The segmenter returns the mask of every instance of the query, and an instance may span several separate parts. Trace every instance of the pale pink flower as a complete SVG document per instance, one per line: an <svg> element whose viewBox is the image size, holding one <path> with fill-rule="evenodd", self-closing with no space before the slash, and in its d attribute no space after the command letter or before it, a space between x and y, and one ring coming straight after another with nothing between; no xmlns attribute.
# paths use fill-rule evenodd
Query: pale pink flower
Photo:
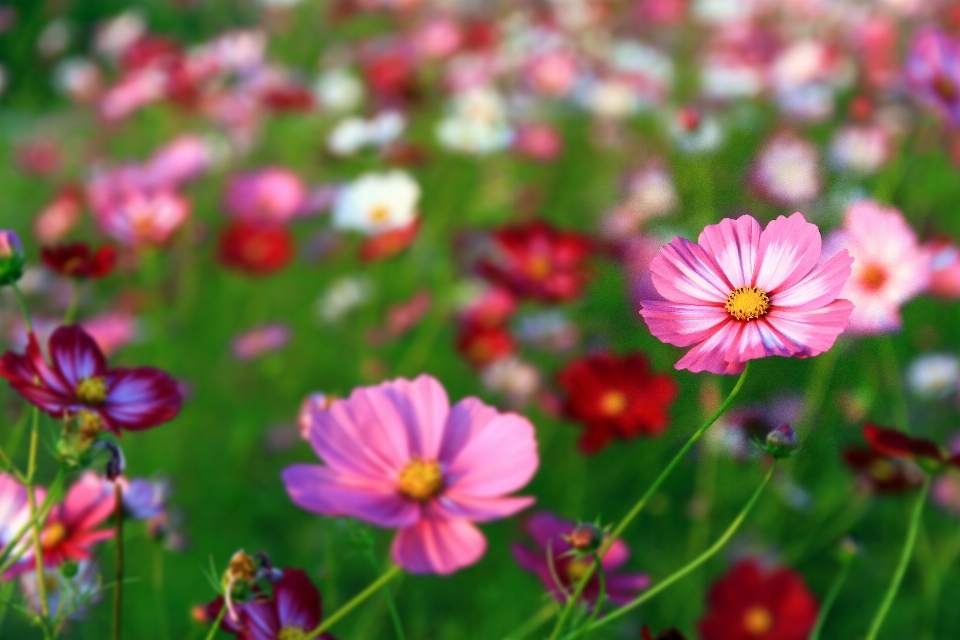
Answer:
<svg viewBox="0 0 960 640"><path fill-rule="evenodd" d="M528 61L525 72L526 78L534 90L544 95L557 97L566 95L572 90L578 78L578 63L576 58L566 51L556 50L535 56Z"/></svg>
<svg viewBox="0 0 960 640"><path fill-rule="evenodd" d="M774 204L783 205L795 205L811 201L817 196L821 188L821 181L818 168L819 154L816 145L791 133L779 133L767 142L758 155L750 180L752 185L759 195Z"/></svg>
<svg viewBox="0 0 960 640"><path fill-rule="evenodd" d="M140 332L139 322L136 317L124 311L119 310L106 312L83 321L81 326L94 340L105 356L110 356L119 349L135 340Z"/></svg>
<svg viewBox="0 0 960 640"><path fill-rule="evenodd" d="M235 337L232 342L231 349L234 357L240 360L252 360L266 354L280 350L288 344L291 338L291 331L288 325L280 323L269 323L254 328Z"/></svg>
<svg viewBox="0 0 960 640"><path fill-rule="evenodd" d="M843 227L833 232L826 242L825 254L830 255L845 248L854 259L852 273L841 294L855 305L848 332L855 334L880 334L899 330L902 323L900 307L928 287L931 275L930 254L922 248L915 233L898 209L884 207L875 201L861 200L846 209Z"/></svg>
<svg viewBox="0 0 960 640"><path fill-rule="evenodd" d="M300 177L291 171L280 167L270 167L255 172L236 175L229 182L224 200L224 205L228 212L235 217L253 222L270 223L284 223L298 214L307 197L307 191Z"/></svg>
<svg viewBox="0 0 960 640"><path fill-rule="evenodd" d="M706 226L696 244L679 236L665 246L651 264L652 283L665 301L645 300L640 312L654 336L678 347L694 346L675 366L695 372L706 371L721 374L741 373L747 361L771 356L810 357L827 351L846 327L854 304L838 297L850 274L852 258L844 251L821 264L821 237L817 226L807 222L801 213L779 217L762 230L759 223L750 216L722 220L719 224Z"/></svg>
<svg viewBox="0 0 960 640"><path fill-rule="evenodd" d="M335 399L329 408L314 412L309 423L309 441L325 465L294 465L284 470L283 477L289 495L298 506L323 515L355 517L381 527L399 529L392 546L392 560L410 573L448 574L477 562L486 550L486 538L473 524L508 517L532 504L533 498L505 496L526 485L535 472L539 463L533 424L517 414L500 412L471 397L450 406L446 392L437 380L424 374L413 381L400 379L354 390L348 399Z"/></svg>
<svg viewBox="0 0 960 640"><path fill-rule="evenodd" d="M190 202L175 191L163 189L154 191L136 190L125 193L121 198L104 208L94 208L94 215L100 227L105 234L126 246L160 245L166 243L187 219L191 212Z"/></svg>
<svg viewBox="0 0 960 640"><path fill-rule="evenodd" d="M155 186L177 185L200 176L209 168L213 159L213 153L210 144L201 137L190 134L181 134L156 151L144 167L150 183Z"/></svg>

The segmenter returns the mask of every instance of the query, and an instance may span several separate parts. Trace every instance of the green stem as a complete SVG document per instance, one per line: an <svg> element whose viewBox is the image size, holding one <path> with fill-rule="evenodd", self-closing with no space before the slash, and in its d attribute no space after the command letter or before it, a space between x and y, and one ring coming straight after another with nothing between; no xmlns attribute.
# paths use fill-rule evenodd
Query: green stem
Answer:
<svg viewBox="0 0 960 640"><path fill-rule="evenodd" d="M115 507L115 532L116 554L116 565L115 569L116 583L114 589L113 612L113 640L120 640L121 634L121 622L124 564L123 516L122 487L119 481L114 481Z"/></svg>
<svg viewBox="0 0 960 640"><path fill-rule="evenodd" d="M896 596L913 552L915 545L923 511L931 483L931 477L927 475L914 506L901 556L890 584L878 610L874 617L869 631L866 640L875 640L886 616Z"/></svg>
<svg viewBox="0 0 960 640"><path fill-rule="evenodd" d="M699 567L719 551L730 539L739 528L753 508L774 474L777 464L775 459L760 485L747 503L722 536L709 548L691 562L643 593L643 594L631 602L592 624L587 630L593 630L609 623L648 601L674 583L678 581Z"/></svg>
<svg viewBox="0 0 960 640"><path fill-rule="evenodd" d="M806 435L807 430L817 419L825 402L826 398L840 352L839 346L835 345L832 349L814 359L814 368L803 396L803 412L796 426L796 431L802 436Z"/></svg>
<svg viewBox="0 0 960 640"><path fill-rule="evenodd" d="M594 562L598 572L599 584L599 593L590 616L582 629L573 636L575 638L585 637L589 632L590 627L596 620L603 605L606 598L606 581L605 572L599 556L595 552L593 555Z"/></svg>
<svg viewBox="0 0 960 640"><path fill-rule="evenodd" d="M71 294L69 304L63 320L63 325L68 326L74 323L76 319L78 309L79 297L79 288L77 283L75 280L71 282Z"/></svg>
<svg viewBox="0 0 960 640"><path fill-rule="evenodd" d="M881 353L884 361L883 366L888 378L888 383L893 394L894 408L894 414L897 428L902 431L910 433L910 425L908 405L892 336L886 336L881 339Z"/></svg>
<svg viewBox="0 0 960 640"><path fill-rule="evenodd" d="M38 595L40 603L40 610L45 626L49 618L49 608L47 600L43 555L42 534L39 519L35 516L38 512L33 484L36 470L36 461L39 437L39 409L34 406L32 425L26 487L30 512L33 523L33 533Z"/></svg>
<svg viewBox="0 0 960 640"><path fill-rule="evenodd" d="M522 640L528 636L534 631L539 628L557 614L559 607L555 601L551 601L513 632L505 636L504 640Z"/></svg>
<svg viewBox="0 0 960 640"><path fill-rule="evenodd" d="M216 618L213 623L207 636L206 635L206 640L212 640L216 637L216 633L220 626L227 611L227 607L226 602L224 602Z"/></svg>
<svg viewBox="0 0 960 640"><path fill-rule="evenodd" d="M32 334L34 330L32 320L24 297L19 287L16 283L12 283L12 288L18 301L25 323L29 333Z"/></svg>
<svg viewBox="0 0 960 640"><path fill-rule="evenodd" d="M750 364L748 361L733 389L721 405L690 438L650 486L633 507L612 532L599 551L598 556L604 557L609 548L622 534L629 525L639 514L653 495L686 454L703 435L727 410L741 389L750 370ZM595 564L591 564L578 584L573 596L568 599L550 636L550 640L557 640L573 609L580 598L595 569Z"/></svg>
<svg viewBox="0 0 960 640"><path fill-rule="evenodd" d="M341 619L379 590L402 571L399 566L393 565L379 578L362 592L355 597L324 621L315 629L306 636L305 640L313 640L330 628Z"/></svg>
<svg viewBox="0 0 960 640"><path fill-rule="evenodd" d="M851 559L845 559L840 572L831 586L824 600L819 613L816 624L808 640L819 640L822 629L829 614L841 590L847 579L853 563Z"/></svg>

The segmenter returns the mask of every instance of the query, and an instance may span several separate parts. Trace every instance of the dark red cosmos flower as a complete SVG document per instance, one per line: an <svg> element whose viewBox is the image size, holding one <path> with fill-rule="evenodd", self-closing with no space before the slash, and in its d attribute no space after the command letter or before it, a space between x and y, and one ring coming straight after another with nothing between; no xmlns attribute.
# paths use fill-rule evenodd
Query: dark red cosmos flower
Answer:
<svg viewBox="0 0 960 640"><path fill-rule="evenodd" d="M511 290L514 294L545 302L567 301L579 297L589 277L586 261L593 251L593 241L578 233L562 231L542 221L536 221L522 225L505 227L493 232L481 252L477 265L480 275Z"/></svg>
<svg viewBox="0 0 960 640"><path fill-rule="evenodd" d="M280 640L304 638L319 625L322 619L322 606L319 592L302 569L282 569L282 577L272 584L272 597L260 591L247 601L233 604L234 616L229 612L225 615L220 628L241 640ZM207 615L215 619L224 605L223 598L219 597L207 606ZM328 633L318 637L322 640L335 640Z"/></svg>
<svg viewBox="0 0 960 640"><path fill-rule="evenodd" d="M806 640L812 630L818 616L818 604L800 576L789 568L767 570L756 560L746 560L738 563L712 586L707 601L709 611L698 627L703 640Z"/></svg>
<svg viewBox="0 0 960 640"><path fill-rule="evenodd" d="M859 482L868 490L880 494L895 493L918 487L923 479L923 474L917 466L902 460L894 459L868 448L850 448L844 451L844 461L856 475Z"/></svg>
<svg viewBox="0 0 960 640"><path fill-rule="evenodd" d="M86 420L95 420L95 425L119 434L121 429L133 431L151 428L173 419L179 412L182 402L182 395L178 385L167 373L150 367L108 369L105 357L93 338L77 325L57 328L49 338L48 349L52 363L45 362L35 335L30 333L26 354L6 353L0 359L0 375L11 383L11 387L33 404L54 417L82 414Z"/></svg>
<svg viewBox="0 0 960 640"><path fill-rule="evenodd" d="M85 243L71 243L48 247L44 247L41 252L41 256L45 265L52 270L67 277L96 279L105 277L112 272L116 264L117 255L115 247L109 246L104 246L94 251Z"/></svg>
<svg viewBox="0 0 960 640"><path fill-rule="evenodd" d="M607 353L587 355L571 362L558 373L558 380L566 395L566 414L583 424L585 431L578 444L584 453L594 453L605 447L616 437L627 439L641 435L657 435L665 429L669 422L669 409L678 392L677 385L671 376L652 372L646 357L641 352L618 356Z"/></svg>
<svg viewBox="0 0 960 640"><path fill-rule="evenodd" d="M224 266L240 270L253 275L267 275L282 269L290 262L294 253L294 241L289 231L282 225L268 225L238 220L225 227L221 233L219 243L219 260Z"/></svg>
<svg viewBox="0 0 960 640"><path fill-rule="evenodd" d="M938 468L945 464L960 468L960 453L952 455L930 440L911 437L895 429L880 427L873 424L866 424L863 429L864 437L873 450L880 454L894 458L910 459L927 468Z"/></svg>
<svg viewBox="0 0 960 640"><path fill-rule="evenodd" d="M506 327L500 325L492 326L487 326L476 324L468 324L461 327L457 340L457 349L473 366L481 368L514 353L516 349L516 344L512 335Z"/></svg>
<svg viewBox="0 0 960 640"><path fill-rule="evenodd" d="M645 624L641 630L640 640L686 640L685 636L680 631L675 628L673 628L663 631L656 636L653 636L648 627Z"/></svg>

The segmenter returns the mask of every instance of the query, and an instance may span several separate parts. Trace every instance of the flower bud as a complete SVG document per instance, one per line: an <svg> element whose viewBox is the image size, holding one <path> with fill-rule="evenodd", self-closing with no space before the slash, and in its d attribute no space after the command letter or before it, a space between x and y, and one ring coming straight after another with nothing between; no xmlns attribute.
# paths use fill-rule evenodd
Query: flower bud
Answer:
<svg viewBox="0 0 960 640"><path fill-rule="evenodd" d="M603 539L603 533L597 526L590 524L580 524L567 536L567 540L574 550L585 553L592 553L597 550L601 546Z"/></svg>
<svg viewBox="0 0 960 640"><path fill-rule="evenodd" d="M837 549L838 556L841 562L845 563L850 562L860 555L862 551L860 544L853 536L847 535L840 542Z"/></svg>
<svg viewBox="0 0 960 640"><path fill-rule="evenodd" d="M18 236L14 231L6 230L0 230L0 286L9 285L15 283L22 277L25 260L22 244Z"/></svg>
<svg viewBox="0 0 960 640"><path fill-rule="evenodd" d="M79 573L79 564L75 560L67 559L60 565L59 570L62 576L68 579L68 580L73 578Z"/></svg>
<svg viewBox="0 0 960 640"><path fill-rule="evenodd" d="M783 424L768 433L761 448L768 453L776 458L784 458L793 456L799 451L799 439L796 433L789 424Z"/></svg>

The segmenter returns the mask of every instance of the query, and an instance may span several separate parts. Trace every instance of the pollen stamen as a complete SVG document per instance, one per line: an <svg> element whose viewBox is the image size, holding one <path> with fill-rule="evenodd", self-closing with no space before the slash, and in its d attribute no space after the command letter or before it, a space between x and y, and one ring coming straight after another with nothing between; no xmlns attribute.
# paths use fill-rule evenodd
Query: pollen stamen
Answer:
<svg viewBox="0 0 960 640"><path fill-rule="evenodd" d="M741 287L734 290L730 293L725 303L725 308L732 317L742 321L750 321L764 316L771 310L770 300L765 290L754 287Z"/></svg>
<svg viewBox="0 0 960 640"><path fill-rule="evenodd" d="M415 457L400 473L398 487L400 493L414 500L425 501L437 495L443 488L444 480L439 462L426 462Z"/></svg>

